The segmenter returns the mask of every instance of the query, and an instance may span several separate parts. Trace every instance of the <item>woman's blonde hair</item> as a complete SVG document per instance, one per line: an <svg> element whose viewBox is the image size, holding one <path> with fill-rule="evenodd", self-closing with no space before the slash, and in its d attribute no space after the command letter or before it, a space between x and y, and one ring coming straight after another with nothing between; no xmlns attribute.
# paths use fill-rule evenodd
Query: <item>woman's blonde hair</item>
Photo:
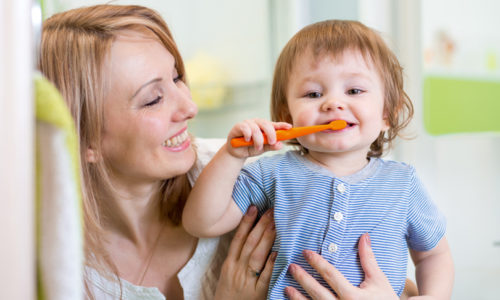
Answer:
<svg viewBox="0 0 500 300"><path fill-rule="evenodd" d="M402 69L396 57L383 40L376 32L357 21L335 20L328 20L307 26L294 35L281 52L275 67L271 97L271 116L274 121L292 122L287 102L287 96L286 92L293 67L298 57L310 50L316 59L325 55L339 57L347 50L353 50L360 51L366 61L372 61L383 82L385 91L384 112L390 127L387 132L381 132L378 137L371 145L368 157L380 157L383 153L385 144L390 149L393 140L399 135L401 130L408 125L413 115L413 106L403 87L403 74ZM302 152L308 152L294 139L291 144L300 145Z"/></svg>
<svg viewBox="0 0 500 300"><path fill-rule="evenodd" d="M75 121L80 143L80 157L83 198L85 251L86 264L100 271L107 269L117 272L103 246L102 236L104 217L103 212L107 199L116 197L110 178L106 162L101 159L96 163L86 162L86 149L92 149L97 153L101 153L101 142L104 120L103 104L106 91L106 78L102 75L105 61L114 40L123 30L132 29L142 30L149 29L175 58L175 66L179 74L185 74L183 61L168 26L157 12L141 6L98 5L75 9L53 15L43 23L39 63L39 69L59 89L67 103ZM175 224L180 225L183 207L190 189L186 173L164 181L159 191L160 206L165 217Z"/></svg>

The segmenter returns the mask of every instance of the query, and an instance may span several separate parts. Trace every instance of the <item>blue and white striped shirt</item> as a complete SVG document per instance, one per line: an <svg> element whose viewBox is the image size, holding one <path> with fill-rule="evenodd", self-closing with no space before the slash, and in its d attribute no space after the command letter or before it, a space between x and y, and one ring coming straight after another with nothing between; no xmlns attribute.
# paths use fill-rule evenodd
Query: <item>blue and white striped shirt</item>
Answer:
<svg viewBox="0 0 500 300"><path fill-rule="evenodd" d="M295 151L266 157L244 167L236 182L233 192L233 199L244 213L251 204L256 205L261 213L274 206L274 211L277 235L273 250L278 252L269 288L268 299L285 299L284 288L289 285L304 291L287 271L290 262L298 264L325 286L329 285L308 265L301 253L305 249L316 251L336 267L353 285L358 286L365 278L357 254L357 244L361 234L369 232L373 250L380 268L384 271L396 293L400 295L403 291L407 272L408 247L420 251L429 250L436 246L445 233L445 219L432 202L415 172L414 168L403 163L373 158L360 172L344 177L337 177L330 171L308 160Z"/></svg>

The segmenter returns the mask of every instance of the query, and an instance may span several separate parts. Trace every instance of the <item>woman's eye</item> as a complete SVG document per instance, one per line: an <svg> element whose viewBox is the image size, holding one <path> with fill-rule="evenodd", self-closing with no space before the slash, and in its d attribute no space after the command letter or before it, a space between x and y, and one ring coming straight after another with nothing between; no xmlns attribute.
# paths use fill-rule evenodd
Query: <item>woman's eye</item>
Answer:
<svg viewBox="0 0 500 300"><path fill-rule="evenodd" d="M163 96L157 96L155 99L145 104L144 106L152 106L159 103L161 101L162 97Z"/></svg>
<svg viewBox="0 0 500 300"><path fill-rule="evenodd" d="M357 95L362 93L363 91L360 89L352 88L354 89L349 89L347 92L348 95Z"/></svg>
<svg viewBox="0 0 500 300"><path fill-rule="evenodd" d="M176 83L180 81L182 81L183 77L183 76L184 75L180 74L176 76L173 81L175 82L173 83Z"/></svg>
<svg viewBox="0 0 500 300"><path fill-rule="evenodd" d="M322 93L318 92L310 92L306 94L306 97L311 98L318 98L322 97Z"/></svg>

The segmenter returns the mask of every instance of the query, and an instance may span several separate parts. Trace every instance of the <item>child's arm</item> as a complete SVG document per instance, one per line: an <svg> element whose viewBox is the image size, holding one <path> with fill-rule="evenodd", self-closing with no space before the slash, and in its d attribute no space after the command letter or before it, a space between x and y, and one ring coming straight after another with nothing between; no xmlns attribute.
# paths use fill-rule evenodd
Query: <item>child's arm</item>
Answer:
<svg viewBox="0 0 500 300"><path fill-rule="evenodd" d="M411 256L416 268L416 280L420 296L409 298L416 300L421 298L424 299L451 299L452 288L454 279L454 268L450 250L446 239L444 236L437 245L432 249L428 251L420 251L410 250Z"/></svg>
<svg viewBox="0 0 500 300"><path fill-rule="evenodd" d="M204 168L196 182L189 196L183 212L183 225L190 234L200 237L209 237L218 236L234 229L238 224L243 214L232 199L233 186L247 157L259 155L268 150L279 150L282 146L281 142L276 141L275 129L288 129L292 126L287 123L274 123L259 119L254 119L241 122L235 125L228 135L228 142L216 154L209 164ZM234 148L230 145L231 138L242 136L248 141L252 139L254 146ZM270 145L263 145L263 131L267 136Z"/></svg>

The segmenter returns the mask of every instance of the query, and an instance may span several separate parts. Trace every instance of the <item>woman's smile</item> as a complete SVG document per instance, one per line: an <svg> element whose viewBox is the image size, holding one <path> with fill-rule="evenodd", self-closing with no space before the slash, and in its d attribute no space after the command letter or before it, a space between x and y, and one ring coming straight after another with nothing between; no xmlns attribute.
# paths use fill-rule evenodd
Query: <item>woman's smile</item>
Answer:
<svg viewBox="0 0 500 300"><path fill-rule="evenodd" d="M186 129L182 129L184 130L180 133L168 139L163 142L162 146L168 148L168 150L173 151L181 151L189 147L190 143L190 137L188 132Z"/></svg>

